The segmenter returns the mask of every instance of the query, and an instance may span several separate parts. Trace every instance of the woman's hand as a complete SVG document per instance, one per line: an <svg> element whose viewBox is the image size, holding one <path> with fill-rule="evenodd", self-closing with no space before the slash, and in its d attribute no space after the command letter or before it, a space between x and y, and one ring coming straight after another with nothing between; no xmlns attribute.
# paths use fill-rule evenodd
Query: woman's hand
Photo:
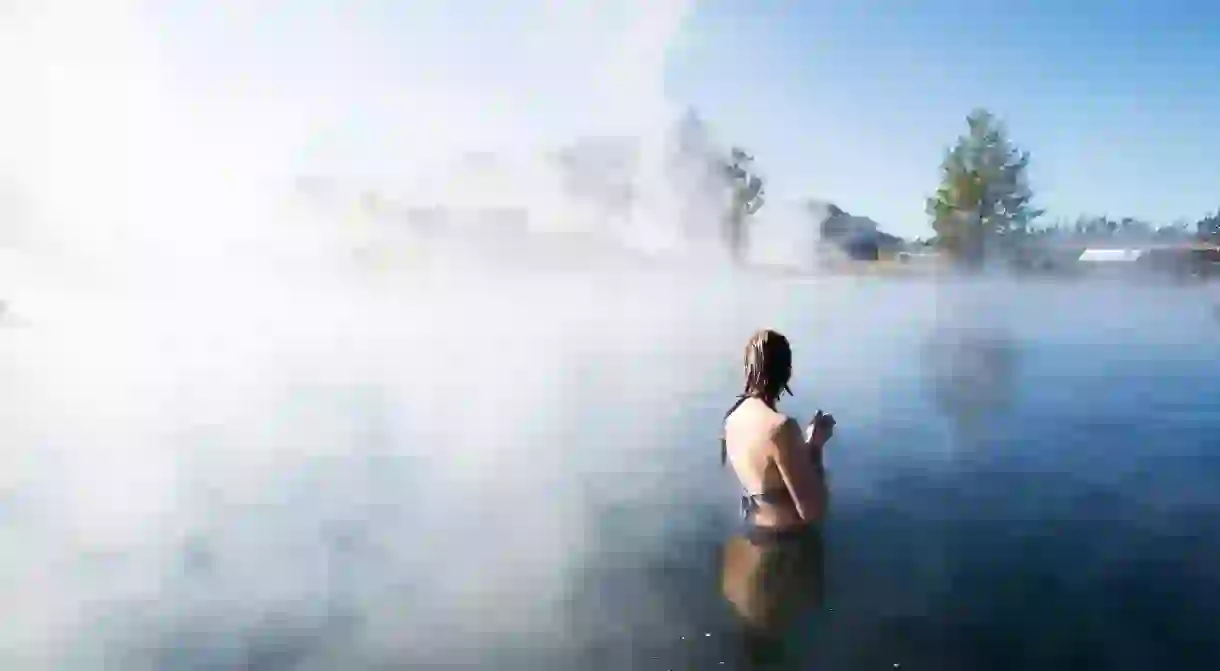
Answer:
<svg viewBox="0 0 1220 671"><path fill-rule="evenodd" d="M817 413L809 425L807 442L812 447L819 449L825 445L833 435L836 422L832 414L826 413L819 409Z"/></svg>

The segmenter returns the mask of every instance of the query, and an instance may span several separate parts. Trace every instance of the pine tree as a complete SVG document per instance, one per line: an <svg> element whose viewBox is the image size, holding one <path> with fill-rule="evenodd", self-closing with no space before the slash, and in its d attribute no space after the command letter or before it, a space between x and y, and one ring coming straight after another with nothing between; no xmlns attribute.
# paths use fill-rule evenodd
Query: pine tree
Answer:
<svg viewBox="0 0 1220 671"><path fill-rule="evenodd" d="M1030 155L1011 144L1003 125L988 110L978 109L967 116L968 130L946 154L941 166L941 184L935 196L927 201L927 210L940 245L956 259L970 266L981 265L989 249L1000 243L1022 237L1042 211L1031 207L1032 193L1025 177Z"/></svg>

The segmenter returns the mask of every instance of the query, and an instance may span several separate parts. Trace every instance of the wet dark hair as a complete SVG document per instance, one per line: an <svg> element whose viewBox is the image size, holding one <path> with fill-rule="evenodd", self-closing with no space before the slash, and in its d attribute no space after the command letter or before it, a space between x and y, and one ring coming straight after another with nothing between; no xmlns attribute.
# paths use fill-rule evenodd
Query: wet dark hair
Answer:
<svg viewBox="0 0 1220 671"><path fill-rule="evenodd" d="M788 385L791 375L792 353L787 337L770 329L757 331L750 339L745 348L744 355L744 366L745 382L743 391L725 415L725 420L748 398L757 398L773 409L783 393L792 394ZM727 443L722 435L722 464L727 461Z"/></svg>

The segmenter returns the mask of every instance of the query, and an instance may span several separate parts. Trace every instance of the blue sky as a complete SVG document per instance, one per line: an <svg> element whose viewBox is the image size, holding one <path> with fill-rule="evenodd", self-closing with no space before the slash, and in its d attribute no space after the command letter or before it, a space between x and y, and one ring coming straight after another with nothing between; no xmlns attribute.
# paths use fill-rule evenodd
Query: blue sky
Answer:
<svg viewBox="0 0 1220 671"><path fill-rule="evenodd" d="M749 146L770 178L773 192L790 198L807 194L833 201L850 211L872 217L897 234L916 235L928 232L922 199L935 190L938 163L946 146L964 129L964 117L973 106L987 106L1007 121L1013 139L1032 152L1031 181L1049 217L1091 213L1143 217L1166 223L1181 217L1193 221L1220 204L1220 4L1160 2L1021 2L925 0L918 3L866 0L847 2L734 2L712 0L698 4L671 56L666 81L671 96L696 106L727 139Z"/></svg>
<svg viewBox="0 0 1220 671"><path fill-rule="evenodd" d="M975 106L989 107L1008 123L1013 139L1032 152L1031 182L1048 215L1072 218L1081 213L1192 221L1220 205L1220 4L1160 2L933 0L902 4L893 0L754 2L667 0L619 0L591 3L411 0L215 2L161 4L151 18L166 86L177 91L181 107L210 122L209 146L227 140L251 163L324 165L373 175L427 164L427 146L442 152L463 141L472 148L527 147L654 116L653 93L698 108L723 139L752 149L768 179L772 201L817 197L878 220L888 230L908 237L929 233L923 200L935 190L942 153L964 128L964 116Z"/></svg>

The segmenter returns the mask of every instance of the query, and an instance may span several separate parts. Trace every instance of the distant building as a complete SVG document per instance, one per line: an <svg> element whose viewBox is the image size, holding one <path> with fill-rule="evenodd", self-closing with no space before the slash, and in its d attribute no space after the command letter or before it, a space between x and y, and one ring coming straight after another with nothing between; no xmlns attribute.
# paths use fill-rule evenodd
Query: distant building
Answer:
<svg viewBox="0 0 1220 671"><path fill-rule="evenodd" d="M1192 242L1168 245L1156 245L1146 249L1139 259L1139 265L1147 269L1179 276L1211 277L1220 274L1220 247L1206 243Z"/></svg>
<svg viewBox="0 0 1220 671"><path fill-rule="evenodd" d="M1078 261L1082 263L1108 264L1117 263L1133 263L1139 260L1144 254L1146 250L1137 249L1087 248L1078 256Z"/></svg>
<svg viewBox="0 0 1220 671"><path fill-rule="evenodd" d="M897 255L904 247L904 241L900 238L881 231L878 223L867 217L851 215L834 204L812 200L808 205L809 212L818 223L820 255L824 260L828 257L857 261L873 261Z"/></svg>
<svg viewBox="0 0 1220 671"><path fill-rule="evenodd" d="M1191 275L1214 275L1220 264L1220 248L1189 242L1176 242L1170 243L1151 241L1138 244L1129 242L1108 244L1101 242L1088 243L1066 238L1058 240L1043 240L1033 244L1024 245L1014 259L1020 269L1032 271L1057 271L1112 274L1145 273L1180 276Z"/></svg>

